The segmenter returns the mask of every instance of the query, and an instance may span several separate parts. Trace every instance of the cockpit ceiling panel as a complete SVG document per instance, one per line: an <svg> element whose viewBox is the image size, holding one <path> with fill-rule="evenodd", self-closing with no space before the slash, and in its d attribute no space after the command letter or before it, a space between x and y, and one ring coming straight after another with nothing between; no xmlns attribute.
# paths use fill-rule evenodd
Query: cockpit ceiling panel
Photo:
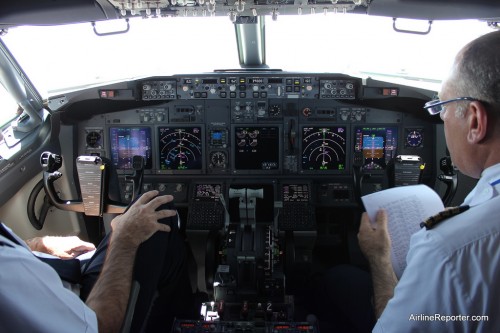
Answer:
<svg viewBox="0 0 500 333"><path fill-rule="evenodd" d="M23 25L55 25L82 22L91 22L121 18L142 17L183 17L228 16L231 21L241 23L243 17L270 16L275 20L280 15L284 15L352 13L399 18L407 18L431 20L470 19L479 19L491 21L500 21L500 7L494 1L480 0L370 0L221 0L19 0L14 2L7 2L3 4L0 13L0 29Z"/></svg>
<svg viewBox="0 0 500 333"><path fill-rule="evenodd" d="M361 12L366 14L366 9L368 5L368 0L310 0L306 1L290 0L257 0L253 1L237 0L152 0L109 0L119 10L122 17L127 17L139 15L145 17L174 16L231 16L235 19L239 16L257 16L270 15L274 17L278 15L293 15L327 11L333 13Z"/></svg>

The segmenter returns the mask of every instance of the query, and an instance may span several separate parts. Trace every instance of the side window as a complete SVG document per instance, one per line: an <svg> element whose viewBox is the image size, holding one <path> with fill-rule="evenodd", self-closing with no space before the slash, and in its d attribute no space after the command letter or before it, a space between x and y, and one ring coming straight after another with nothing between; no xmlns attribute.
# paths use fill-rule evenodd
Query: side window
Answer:
<svg viewBox="0 0 500 333"><path fill-rule="evenodd" d="M7 89L0 83L0 161L11 158L9 157L19 152L20 147L16 146L33 131L30 130L19 132L15 130L18 125L17 119L18 120L22 118L17 117L23 113L23 109L16 101Z"/></svg>
<svg viewBox="0 0 500 333"><path fill-rule="evenodd" d="M4 86L0 84L0 128L4 129L7 125L17 117L22 111L22 110L10 94L4 87Z"/></svg>

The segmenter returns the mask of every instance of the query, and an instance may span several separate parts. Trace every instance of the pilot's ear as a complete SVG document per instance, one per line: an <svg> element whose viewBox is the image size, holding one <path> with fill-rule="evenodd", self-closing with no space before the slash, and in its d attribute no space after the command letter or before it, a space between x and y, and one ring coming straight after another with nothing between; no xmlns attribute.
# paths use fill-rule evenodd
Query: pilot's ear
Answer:
<svg viewBox="0 0 500 333"><path fill-rule="evenodd" d="M473 101L469 103L466 113L468 128L467 141L472 144L477 144L482 142L486 138L488 134L488 114L487 110L482 102L478 101Z"/></svg>

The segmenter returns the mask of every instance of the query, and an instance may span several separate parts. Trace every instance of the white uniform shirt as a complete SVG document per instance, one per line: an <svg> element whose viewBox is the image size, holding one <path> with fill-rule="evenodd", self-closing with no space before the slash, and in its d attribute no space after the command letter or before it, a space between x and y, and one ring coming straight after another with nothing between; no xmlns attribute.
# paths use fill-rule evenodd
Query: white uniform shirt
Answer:
<svg viewBox="0 0 500 333"><path fill-rule="evenodd" d="M0 332L48 332L52 333L83 332L98 332L96 314L89 308L72 292L64 288L62 282L56 272L48 265L40 261L26 248L15 243L0 235L0 290Z"/></svg>
<svg viewBox="0 0 500 333"><path fill-rule="evenodd" d="M472 206L469 210L442 222L430 230L422 229L412 236L407 257L407 266L395 289L394 296L389 302L374 328L375 332L500 332L500 321L498 317L500 311L500 163L485 170L473 191L467 197L463 203Z"/></svg>

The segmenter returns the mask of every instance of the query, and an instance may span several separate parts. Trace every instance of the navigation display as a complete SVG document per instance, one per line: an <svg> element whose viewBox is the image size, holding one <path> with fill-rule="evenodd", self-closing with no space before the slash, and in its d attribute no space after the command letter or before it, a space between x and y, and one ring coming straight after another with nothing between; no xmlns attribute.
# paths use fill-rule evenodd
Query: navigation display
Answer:
<svg viewBox="0 0 500 333"><path fill-rule="evenodd" d="M201 170L203 165L202 160L203 156L202 151L202 138L201 127L193 126L195 127L159 127L158 132L159 136L160 166L160 170Z"/></svg>
<svg viewBox="0 0 500 333"><path fill-rule="evenodd" d="M114 166L118 169L131 169L133 168L132 164L133 156L137 155L143 157L145 161L145 169L152 169L151 138L151 129L148 127L111 127L109 130L110 136L111 160Z"/></svg>
<svg viewBox="0 0 500 333"><path fill-rule="evenodd" d="M355 152L363 152L364 161L363 170L384 170L389 162L396 156L398 137L398 131L397 127L360 127L355 129Z"/></svg>
<svg viewBox="0 0 500 333"><path fill-rule="evenodd" d="M346 127L302 127L302 171L323 170L344 170L346 161Z"/></svg>
<svg viewBox="0 0 500 333"><path fill-rule="evenodd" d="M275 126L264 127L255 126L251 127L234 127L234 162L235 170L278 170L280 166L279 163L279 152L280 148L279 137L279 127Z"/></svg>

